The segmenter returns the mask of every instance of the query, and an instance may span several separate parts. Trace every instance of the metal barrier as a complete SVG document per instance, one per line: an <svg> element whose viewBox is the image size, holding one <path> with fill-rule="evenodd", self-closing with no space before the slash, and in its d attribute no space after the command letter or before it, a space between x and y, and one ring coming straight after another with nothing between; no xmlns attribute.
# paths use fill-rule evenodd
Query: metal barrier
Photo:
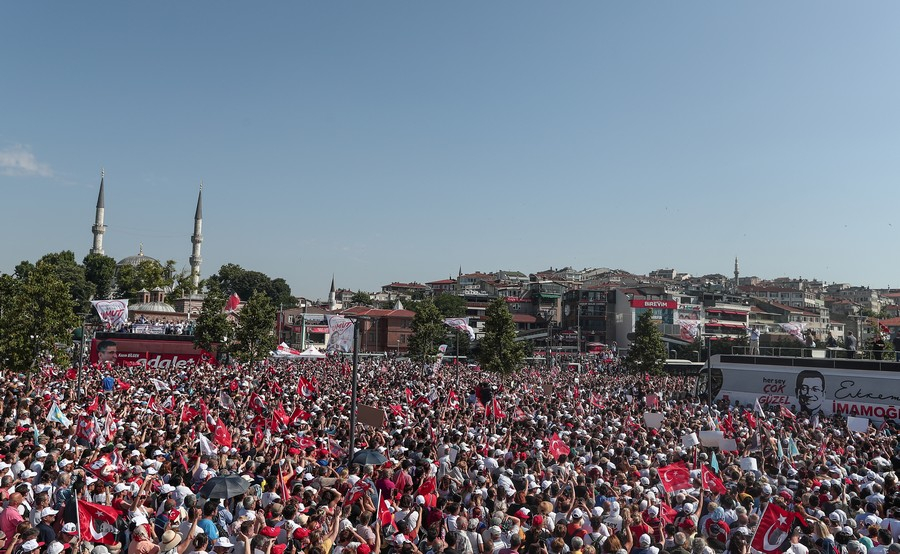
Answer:
<svg viewBox="0 0 900 554"><path fill-rule="evenodd" d="M856 350L853 357L849 351L841 347L829 348L785 347L784 346L774 347L759 346L757 354L751 354L749 346L732 346L731 355L751 355L781 357L795 357L837 359L851 359L893 361L898 361L895 351Z"/></svg>

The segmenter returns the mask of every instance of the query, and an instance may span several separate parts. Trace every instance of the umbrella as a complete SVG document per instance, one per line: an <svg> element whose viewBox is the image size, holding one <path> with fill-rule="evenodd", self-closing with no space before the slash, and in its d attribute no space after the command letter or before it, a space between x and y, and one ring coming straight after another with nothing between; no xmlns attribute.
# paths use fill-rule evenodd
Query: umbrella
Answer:
<svg viewBox="0 0 900 554"><path fill-rule="evenodd" d="M351 461L352 464L369 465L379 465L387 462L387 457L377 450L371 449L362 449L355 453Z"/></svg>
<svg viewBox="0 0 900 554"><path fill-rule="evenodd" d="M200 491L200 496L209 499L228 499L245 493L248 489L251 483L246 479L238 475L226 475L213 477L204 484Z"/></svg>

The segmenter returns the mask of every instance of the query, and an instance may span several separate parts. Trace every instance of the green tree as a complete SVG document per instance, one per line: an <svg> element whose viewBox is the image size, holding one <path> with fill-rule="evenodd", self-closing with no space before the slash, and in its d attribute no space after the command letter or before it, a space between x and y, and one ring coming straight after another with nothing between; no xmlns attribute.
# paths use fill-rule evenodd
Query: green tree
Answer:
<svg viewBox="0 0 900 554"><path fill-rule="evenodd" d="M253 362L264 356L276 346L276 339L274 332L276 310L267 294L257 290L243 306L239 314L239 322L235 334L237 342L234 346L235 352L243 358Z"/></svg>
<svg viewBox="0 0 900 554"><path fill-rule="evenodd" d="M652 312L647 310L639 316L635 329L635 337L629 349L626 361L626 367L633 372L661 373L663 367L667 358L667 354L661 333L652 318Z"/></svg>
<svg viewBox="0 0 900 554"><path fill-rule="evenodd" d="M434 304L445 318L456 317L465 317L467 308L465 298L457 295L442 293L433 298Z"/></svg>
<svg viewBox="0 0 900 554"><path fill-rule="evenodd" d="M372 299L370 295L366 292L358 290L351 298L351 304L355 305L359 305L372 306Z"/></svg>
<svg viewBox="0 0 900 554"><path fill-rule="evenodd" d="M438 348L446 339L448 329L444 323L440 312L430 299L419 301L411 327L412 333L408 342L410 356L427 362L435 360Z"/></svg>
<svg viewBox="0 0 900 554"><path fill-rule="evenodd" d="M53 271L60 280L68 286L71 299L76 303L75 308L80 312L87 312L90 307L90 301L95 292L95 287L86 277L85 268L76 262L74 252L66 250L58 253L50 253L43 256L37 263L39 265L43 264Z"/></svg>
<svg viewBox="0 0 900 554"><path fill-rule="evenodd" d="M487 370L505 375L510 373L518 368L524 360L526 352L523 343L515 341L516 335L516 327L506 302L504 298L498 298L491 302L486 311L486 318L483 337L479 341L477 356L482 367Z"/></svg>
<svg viewBox="0 0 900 554"><path fill-rule="evenodd" d="M94 298L99 299L108 299L112 297L115 283L116 267L115 259L101 254L91 253L84 258L82 264L84 266L85 278L94 285Z"/></svg>
<svg viewBox="0 0 900 554"><path fill-rule="evenodd" d="M194 332L194 345L211 353L218 344L217 358L221 361L224 355L228 354L228 343L234 340L235 330L233 325L224 312L226 298L217 287L212 287L207 293L202 306L201 312L196 321Z"/></svg>
<svg viewBox="0 0 900 554"><path fill-rule="evenodd" d="M270 279L266 274L256 271L246 270L239 265L230 263L222 266L217 273L210 276L208 280L217 284L224 292L237 293L240 298L245 299L251 298L254 292L263 292L268 296L273 306L283 306L288 307L296 305L296 298L292 296L290 287L283 278Z"/></svg>
<svg viewBox="0 0 900 554"><path fill-rule="evenodd" d="M67 364L65 348L70 342L72 330L79 323L73 308L74 304L68 284L61 280L52 264L40 262L30 268L22 280L4 276L0 283L0 289L4 296L0 313L0 358L9 369L24 372L34 368L38 355L52 354L56 363Z"/></svg>
<svg viewBox="0 0 900 554"><path fill-rule="evenodd" d="M167 269L154 260L144 260L138 266L124 265L118 268L116 276L116 282L118 293L121 297L132 299L137 298L140 290L151 290L158 287L163 288L172 287L174 279L167 277Z"/></svg>

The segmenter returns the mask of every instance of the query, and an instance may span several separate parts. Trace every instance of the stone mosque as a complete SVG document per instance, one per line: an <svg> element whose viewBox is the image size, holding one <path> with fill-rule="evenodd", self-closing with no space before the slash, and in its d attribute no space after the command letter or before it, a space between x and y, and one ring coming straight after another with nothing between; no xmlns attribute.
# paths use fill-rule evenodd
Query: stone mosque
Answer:
<svg viewBox="0 0 900 554"><path fill-rule="evenodd" d="M174 306L165 301L166 294L172 290L157 287L149 291L145 289L139 291L140 297L138 301L129 305L129 319L135 320L142 315L149 319L164 319L170 321L196 318L202 306L204 297L199 289L200 278L202 234L202 184L201 182L195 213L193 231L191 236L192 250L189 258L191 293L182 298L173 300ZM101 179L95 214L95 220L92 228L93 240L89 253L104 255L103 240L107 227L104 223L105 209L105 175L101 171ZM117 268L128 265L137 267L144 262L151 262L161 266L159 260L144 254L142 244L137 255L127 256L117 262Z"/></svg>

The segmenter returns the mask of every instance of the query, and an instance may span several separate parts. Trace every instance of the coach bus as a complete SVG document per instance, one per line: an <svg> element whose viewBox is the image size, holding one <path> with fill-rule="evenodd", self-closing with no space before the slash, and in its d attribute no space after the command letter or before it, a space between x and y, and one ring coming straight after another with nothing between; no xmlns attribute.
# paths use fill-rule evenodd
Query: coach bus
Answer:
<svg viewBox="0 0 900 554"><path fill-rule="evenodd" d="M696 393L702 399L722 400L731 403L739 402L744 405L754 406L757 400L762 405L783 406L795 413L865 417L876 423L886 420L900 421L900 362L885 361L730 355L714 355L706 367L699 371Z"/></svg>

